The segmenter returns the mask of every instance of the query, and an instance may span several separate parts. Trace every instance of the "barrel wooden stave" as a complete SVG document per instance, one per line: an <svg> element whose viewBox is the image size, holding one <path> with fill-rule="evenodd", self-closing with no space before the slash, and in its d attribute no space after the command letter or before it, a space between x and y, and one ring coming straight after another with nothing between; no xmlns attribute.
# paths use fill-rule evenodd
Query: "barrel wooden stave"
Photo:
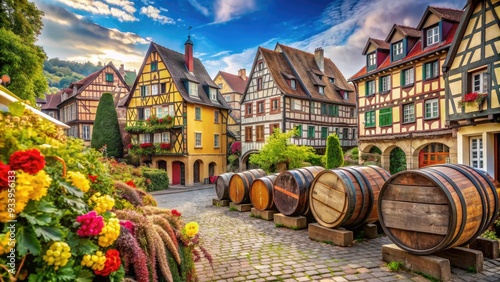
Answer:
<svg viewBox="0 0 500 282"><path fill-rule="evenodd" d="M255 179L252 184L249 191L250 195L250 200L253 207L260 211L271 210L275 208L273 197L273 184L278 174L272 174L274 175L269 175Z"/></svg>
<svg viewBox="0 0 500 282"><path fill-rule="evenodd" d="M231 178L234 173L230 172L229 173L225 173L218 176L215 185L215 187L217 199L222 200L229 199L229 182Z"/></svg>
<svg viewBox="0 0 500 282"><path fill-rule="evenodd" d="M414 171L401 172L391 177L382 188L379 199L379 213L381 224L388 237L401 248L411 253L421 255L431 254L446 249L471 243L478 236L493 222L497 215L498 209L498 196L491 177L471 167L460 165L443 164L431 166Z"/></svg>
<svg viewBox="0 0 500 282"><path fill-rule="evenodd" d="M321 171L315 178L309 193L310 205L314 218L323 226L328 228L343 227L354 229L366 223L372 223L378 220L377 207L377 203L379 192L384 183L390 176L388 172L381 168L373 166L352 166L347 167Z"/></svg>
<svg viewBox="0 0 500 282"><path fill-rule="evenodd" d="M232 175L229 183L229 196L232 202L236 204L243 204L250 203L249 190L253 182L256 178L265 176L266 174L264 170L260 169L252 169L244 172L236 173Z"/></svg>
<svg viewBox="0 0 500 282"><path fill-rule="evenodd" d="M285 171L279 174L274 182L273 191L273 197L276 208L284 215L289 216L307 215L309 212L308 195L310 186L316 175L324 169L324 168L317 166L312 166L310 167L305 167L298 169Z"/></svg>

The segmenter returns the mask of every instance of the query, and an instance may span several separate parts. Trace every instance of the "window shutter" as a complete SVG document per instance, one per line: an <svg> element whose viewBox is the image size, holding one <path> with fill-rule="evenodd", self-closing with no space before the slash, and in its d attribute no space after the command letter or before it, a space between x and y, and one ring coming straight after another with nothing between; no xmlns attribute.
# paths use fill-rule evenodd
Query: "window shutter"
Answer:
<svg viewBox="0 0 500 282"><path fill-rule="evenodd" d="M403 69L400 73L400 80L401 86L404 86L405 84L405 74L404 76L405 71Z"/></svg>
<svg viewBox="0 0 500 282"><path fill-rule="evenodd" d="M138 119L140 120L144 120L144 108L140 108L136 109L138 110Z"/></svg>

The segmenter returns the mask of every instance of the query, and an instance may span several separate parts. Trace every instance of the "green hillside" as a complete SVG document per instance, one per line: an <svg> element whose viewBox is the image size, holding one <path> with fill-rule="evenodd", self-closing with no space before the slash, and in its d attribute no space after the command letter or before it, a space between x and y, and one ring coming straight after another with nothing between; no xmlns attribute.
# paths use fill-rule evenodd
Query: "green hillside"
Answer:
<svg viewBox="0 0 500 282"><path fill-rule="evenodd" d="M96 65L90 62L82 63L71 61L62 60L58 58L47 59L44 63L43 71L49 85L49 93L54 93L65 87L69 86L71 82L77 81L96 71L100 70L103 66L101 62Z"/></svg>

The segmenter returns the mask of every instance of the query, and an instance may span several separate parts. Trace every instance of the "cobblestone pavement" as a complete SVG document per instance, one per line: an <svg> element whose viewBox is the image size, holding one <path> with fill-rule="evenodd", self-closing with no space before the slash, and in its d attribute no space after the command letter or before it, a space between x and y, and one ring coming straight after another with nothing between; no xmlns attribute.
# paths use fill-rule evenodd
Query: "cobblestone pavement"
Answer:
<svg viewBox="0 0 500 282"><path fill-rule="evenodd" d="M216 196L213 188L171 194L155 195L161 207L176 209L182 212L184 221L195 221L199 223L202 241L213 257L213 267L204 259L197 263L196 268L200 281L338 281L429 281L423 276L405 271L391 272L381 259L381 246L392 242L385 236L375 239L356 242L352 247L340 247L310 240L306 229L296 231L284 228L276 228L273 222L250 217L250 212L230 211L228 207L212 206L212 199ZM500 259L494 260L485 259L483 273L474 274L452 267L452 281L500 281Z"/></svg>

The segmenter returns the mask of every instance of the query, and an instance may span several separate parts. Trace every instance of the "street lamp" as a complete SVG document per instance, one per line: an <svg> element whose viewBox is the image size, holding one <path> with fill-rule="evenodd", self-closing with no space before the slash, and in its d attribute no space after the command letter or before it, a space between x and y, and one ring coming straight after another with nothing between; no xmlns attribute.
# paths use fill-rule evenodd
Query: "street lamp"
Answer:
<svg viewBox="0 0 500 282"><path fill-rule="evenodd" d="M10 83L10 76L6 74L5 74L1 76L0 79L0 84L4 85L5 86Z"/></svg>

